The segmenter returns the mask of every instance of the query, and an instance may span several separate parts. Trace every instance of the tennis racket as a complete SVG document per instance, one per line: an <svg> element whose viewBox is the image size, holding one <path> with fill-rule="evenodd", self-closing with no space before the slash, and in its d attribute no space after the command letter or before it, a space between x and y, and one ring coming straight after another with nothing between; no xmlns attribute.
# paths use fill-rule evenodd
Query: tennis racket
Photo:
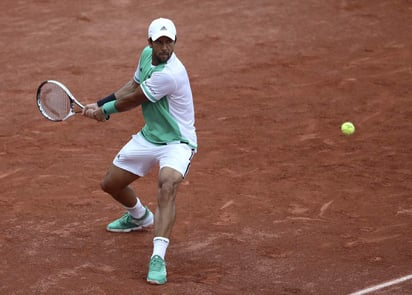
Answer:
<svg viewBox="0 0 412 295"><path fill-rule="evenodd" d="M61 83L57 81L51 80L46 80L40 84L37 90L36 101L37 99L37 105L41 114L46 118L52 121L57 122L63 121L78 113L81 113L84 107L72 94L66 86Z"/></svg>

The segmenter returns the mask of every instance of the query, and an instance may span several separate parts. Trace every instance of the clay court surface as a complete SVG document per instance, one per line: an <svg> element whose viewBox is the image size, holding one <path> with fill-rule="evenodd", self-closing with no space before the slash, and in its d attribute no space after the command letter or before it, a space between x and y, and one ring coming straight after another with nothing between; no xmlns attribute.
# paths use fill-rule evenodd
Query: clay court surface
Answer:
<svg viewBox="0 0 412 295"><path fill-rule="evenodd" d="M121 0L59 1L37 0L2 0L0 4L1 115L0 122L0 294L347 294L412 274L412 96L412 0L323 1L319 0L135 1ZM52 123L41 116L35 104L36 87L46 78L62 81L82 103L93 102L119 88L133 76L139 53L146 44L147 27L151 20L160 16L173 18L178 30L177 53L190 74L195 101L199 149L177 198L177 219L166 258L168 263L168 284L153 287L145 282L148 260L152 250L153 230L128 234L113 234L105 231L105 225L122 214L123 208L100 190L99 183L117 152L143 124L140 109L114 115L107 123L98 123L79 116L62 123ZM154 211L156 204L156 169L151 174L133 185L144 202ZM405 280L369 294L412 294L412 280ZM343 121L352 121L358 129L350 138L341 134L339 128Z"/></svg>

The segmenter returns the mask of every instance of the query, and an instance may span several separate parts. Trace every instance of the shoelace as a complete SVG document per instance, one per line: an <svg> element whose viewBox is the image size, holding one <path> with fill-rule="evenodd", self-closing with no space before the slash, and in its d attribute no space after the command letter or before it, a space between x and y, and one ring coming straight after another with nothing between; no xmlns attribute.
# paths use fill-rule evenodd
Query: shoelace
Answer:
<svg viewBox="0 0 412 295"><path fill-rule="evenodd" d="M131 216L127 211L121 218L120 221L121 224L125 225L132 224L130 223L138 225L140 223L144 220L147 214L147 213L140 219L136 219Z"/></svg>
<svg viewBox="0 0 412 295"><path fill-rule="evenodd" d="M129 220L130 217L128 213L125 213L120 220L120 223L124 225L126 225L130 223Z"/></svg>
<svg viewBox="0 0 412 295"><path fill-rule="evenodd" d="M163 265L163 261L159 258L156 257L150 261L150 265L152 269L156 271L160 271L161 270Z"/></svg>

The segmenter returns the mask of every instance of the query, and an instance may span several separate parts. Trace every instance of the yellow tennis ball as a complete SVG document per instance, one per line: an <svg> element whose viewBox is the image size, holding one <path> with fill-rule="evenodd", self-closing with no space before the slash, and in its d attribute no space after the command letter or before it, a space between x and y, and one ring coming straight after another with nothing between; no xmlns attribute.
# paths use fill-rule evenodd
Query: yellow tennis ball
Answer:
<svg viewBox="0 0 412 295"><path fill-rule="evenodd" d="M352 135L355 131L355 127L353 123L349 122L346 122L341 125L341 130L343 134L348 135Z"/></svg>

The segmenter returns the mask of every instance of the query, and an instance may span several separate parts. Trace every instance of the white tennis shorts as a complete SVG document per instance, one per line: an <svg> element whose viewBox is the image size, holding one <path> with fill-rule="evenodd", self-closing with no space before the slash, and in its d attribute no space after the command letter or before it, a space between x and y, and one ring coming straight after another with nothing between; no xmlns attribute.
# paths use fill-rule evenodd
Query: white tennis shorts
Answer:
<svg viewBox="0 0 412 295"><path fill-rule="evenodd" d="M183 178L187 175L191 161L196 151L186 144L182 143L172 143L165 145L158 145L148 142L140 133L133 135L129 142L122 148L113 160L114 165L120 168L142 177L149 173L155 165L159 165L160 169L164 167L169 167L174 169L181 173Z"/></svg>

